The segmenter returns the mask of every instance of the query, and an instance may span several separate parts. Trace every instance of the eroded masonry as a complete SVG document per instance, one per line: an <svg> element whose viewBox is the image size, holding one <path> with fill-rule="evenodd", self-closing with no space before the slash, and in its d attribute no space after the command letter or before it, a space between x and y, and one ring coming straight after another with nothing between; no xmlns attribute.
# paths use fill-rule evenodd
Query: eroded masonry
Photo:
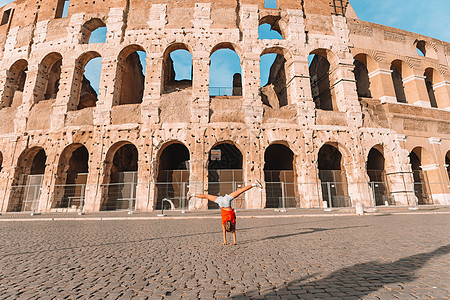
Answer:
<svg viewBox="0 0 450 300"><path fill-rule="evenodd" d="M63 0L17 0L1 9L0 33L0 212L54 212L117 210L151 211L165 206L177 209L207 209L208 202L198 199L186 202L186 192L225 194L246 183L260 180L265 188L261 191L254 189L235 202L238 208L305 208L398 205L450 204L450 44L433 38L359 20L348 1L312 0L278 0L276 6L269 8L264 0L166 1L119 0L97 1ZM213 86L210 73L215 57L221 52L232 53L238 62L238 70L229 78L230 86ZM190 75L180 78L175 67L178 52L187 57ZM267 81L262 83L260 78L262 58L270 53L273 57ZM94 60L100 67L98 88L88 76L87 67ZM280 38L265 38L260 31L265 25ZM105 38L93 43L94 32L104 30Z"/></svg>

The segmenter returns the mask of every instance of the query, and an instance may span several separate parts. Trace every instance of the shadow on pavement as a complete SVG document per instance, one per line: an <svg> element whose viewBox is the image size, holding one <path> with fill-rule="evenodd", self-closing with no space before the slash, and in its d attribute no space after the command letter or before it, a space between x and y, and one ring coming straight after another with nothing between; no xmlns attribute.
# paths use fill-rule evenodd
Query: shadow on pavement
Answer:
<svg viewBox="0 0 450 300"><path fill-rule="evenodd" d="M302 299L315 298L349 298L360 299L381 288L385 285L390 284L410 282L417 278L414 273L425 265L430 259L450 253L450 244L441 247L431 252L423 253L406 257L390 263L381 263L377 261L373 261L359 264L333 272L328 276L324 278L311 281L306 281L307 278L293 281L276 288L276 290L262 291L256 290L248 292L244 294L231 296L235 299L260 298L277 298L290 295L294 295Z"/></svg>

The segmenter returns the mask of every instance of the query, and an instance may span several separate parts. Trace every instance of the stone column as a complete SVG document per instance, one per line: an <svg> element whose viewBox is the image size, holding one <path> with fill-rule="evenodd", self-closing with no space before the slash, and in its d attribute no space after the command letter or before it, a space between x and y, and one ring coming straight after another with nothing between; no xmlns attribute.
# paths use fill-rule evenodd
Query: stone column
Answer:
<svg viewBox="0 0 450 300"><path fill-rule="evenodd" d="M391 157L386 157L386 162L385 166L387 179L387 183L389 186L390 192L396 205L415 205L417 198L414 192L414 181L411 167L409 159L409 153L405 148L406 136L398 134L392 136L393 143L389 143L390 147L389 152L391 153Z"/></svg>
<svg viewBox="0 0 450 300"><path fill-rule="evenodd" d="M342 112L346 112L350 127L351 126L361 127L362 123L362 113L360 104L358 99L356 87L356 81L353 73L354 65L350 62L346 62L345 60L341 62L330 71L330 80L332 77L332 84L335 96L337 109Z"/></svg>
<svg viewBox="0 0 450 300"><path fill-rule="evenodd" d="M159 100L161 97L161 76L162 72L163 58L156 53L149 53L147 59L147 63L145 81L145 87L143 101L141 107L141 111L143 124L155 124L159 123Z"/></svg>
<svg viewBox="0 0 450 300"><path fill-rule="evenodd" d="M392 71L388 65L381 65L380 68L370 73L369 74L370 86L370 90L373 98L381 100L382 103L390 102L391 103L396 103L397 101L394 86L392 79Z"/></svg>
<svg viewBox="0 0 450 300"><path fill-rule="evenodd" d="M191 123L198 123L207 124L209 121L209 105L210 101L209 92L209 53L205 51L200 53L197 52L193 58L193 81L192 94L191 117Z"/></svg>
<svg viewBox="0 0 450 300"><path fill-rule="evenodd" d="M432 107L430 102L428 93L425 82L426 77L422 75L415 74L403 79L403 81L405 92L406 98L409 104L412 104L417 106L426 107ZM418 73L418 70L414 70L415 73Z"/></svg>
<svg viewBox="0 0 450 300"><path fill-rule="evenodd" d="M300 153L295 162L295 166L297 177L297 182L299 190L300 204L301 208L316 208L323 207L322 200L321 185L318 172L317 152L314 151L314 142L313 131L309 130L304 132L304 144L300 148Z"/></svg>
<svg viewBox="0 0 450 300"><path fill-rule="evenodd" d="M190 156L190 167L189 190L194 193L199 193L204 194L208 192L208 171L207 167L208 155L205 144L204 136L206 129L199 128L197 129L192 129L195 135L194 139L195 141L192 146ZM189 202L189 209L208 209L208 200L204 200L195 198Z"/></svg>
<svg viewBox="0 0 450 300"><path fill-rule="evenodd" d="M99 98L96 105L93 116L94 116L94 125L109 125L111 122L111 111L115 97L117 80L116 79L117 70L119 67L116 58L111 56L109 57L103 57L102 62L102 72L100 82L101 82L100 86L105 88L99 88Z"/></svg>
<svg viewBox="0 0 450 300"><path fill-rule="evenodd" d="M154 207L154 200L151 196L152 187L154 187L155 179L154 172L156 169L152 162L152 158L150 150L152 146L151 136L142 136L143 141L140 146L138 151L139 155L138 162L138 182L136 190L136 210L139 211L145 211L143 212L153 211Z"/></svg>
<svg viewBox="0 0 450 300"><path fill-rule="evenodd" d="M52 107L51 126L52 129L58 129L64 127L67 113L68 110L76 110L75 103L71 103L71 99L73 80L76 66L75 64L75 60L69 61L63 58L63 65L61 69L61 73L59 89L56 100ZM76 95L80 95L77 92Z"/></svg>
<svg viewBox="0 0 450 300"><path fill-rule="evenodd" d="M35 87L38 81L39 68L38 64L34 64L30 63L27 73L26 83L24 89L22 101L22 104L17 110L16 116L14 120L14 124L15 132L20 133L24 132L26 130L27 120L31 109L34 104L35 100Z"/></svg>
<svg viewBox="0 0 450 300"><path fill-rule="evenodd" d="M244 169L245 173L243 174L244 186L249 184L254 183L258 180L262 182L264 181L264 155L262 151L260 142L262 137L260 129L256 127L248 131L248 141L245 155L246 161L243 162L245 166ZM263 196L263 191L256 188L254 188L249 191L245 193L245 201L247 209L261 209L265 207L265 202Z"/></svg>
<svg viewBox="0 0 450 300"><path fill-rule="evenodd" d="M444 109L450 111L450 81L443 81L433 85L433 87L435 94L438 108Z"/></svg>
<svg viewBox="0 0 450 300"><path fill-rule="evenodd" d="M47 157L45 170L39 199L38 212L50 212L51 206L53 199L53 193L55 189L56 177L57 176L58 160L59 156L56 155L56 149L51 149L46 152Z"/></svg>

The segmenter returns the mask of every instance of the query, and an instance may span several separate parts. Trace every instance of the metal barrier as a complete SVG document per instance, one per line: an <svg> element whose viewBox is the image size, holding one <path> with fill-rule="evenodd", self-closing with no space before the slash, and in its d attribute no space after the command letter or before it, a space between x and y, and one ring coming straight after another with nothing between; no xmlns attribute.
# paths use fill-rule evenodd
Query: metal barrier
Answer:
<svg viewBox="0 0 450 300"><path fill-rule="evenodd" d="M101 185L101 186L105 200L103 201L102 210L115 211L128 210L130 213L136 210L136 191L137 183L133 182L129 182L127 183L117 183L105 184Z"/></svg>
<svg viewBox="0 0 450 300"><path fill-rule="evenodd" d="M187 207L187 198L186 196L190 185L186 182L167 182L165 183L156 183L157 197L156 205L155 210L164 209L171 209L171 204L169 207L169 202L165 202L162 200L166 199L170 200L173 205L175 210L180 210L185 211Z"/></svg>
<svg viewBox="0 0 450 300"><path fill-rule="evenodd" d="M321 182L322 195L322 199L325 205L326 202L328 208L347 207L351 207L352 205L351 200L348 194L348 184L341 182Z"/></svg>
<svg viewBox="0 0 450 300"><path fill-rule="evenodd" d="M39 207L39 199L41 194L42 186L40 185L20 185L16 186L11 186L11 198L13 202L10 206L9 211L14 212L29 212L33 214L38 211Z"/></svg>
<svg viewBox="0 0 450 300"><path fill-rule="evenodd" d="M62 212L75 211L82 212L85 202L86 184L74 184L70 185L55 185L54 199L52 207L52 211L58 212Z"/></svg>
<svg viewBox="0 0 450 300"><path fill-rule="evenodd" d="M283 209L290 208L300 208L300 198L298 194L298 187L295 183L277 182L266 182L265 186L266 194L266 208L279 208Z"/></svg>
<svg viewBox="0 0 450 300"><path fill-rule="evenodd" d="M210 96L242 96L242 87L209 87L209 92Z"/></svg>
<svg viewBox="0 0 450 300"><path fill-rule="evenodd" d="M229 182L208 182L208 193L214 195L222 196L226 194L229 194L244 186L244 182L233 181ZM246 195L242 195L237 198L233 200L233 207L239 209L246 209L245 196ZM210 209L219 209L219 206L217 204L209 202L208 204Z"/></svg>
<svg viewBox="0 0 450 300"><path fill-rule="evenodd" d="M374 202L374 206L391 206L395 205L395 203L394 199L390 194L388 185L384 182L369 182L369 184Z"/></svg>

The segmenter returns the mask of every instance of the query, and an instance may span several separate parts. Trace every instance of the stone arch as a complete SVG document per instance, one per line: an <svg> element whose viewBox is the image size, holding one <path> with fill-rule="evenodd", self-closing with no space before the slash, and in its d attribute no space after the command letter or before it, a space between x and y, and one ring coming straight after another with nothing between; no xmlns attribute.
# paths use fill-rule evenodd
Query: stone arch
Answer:
<svg viewBox="0 0 450 300"><path fill-rule="evenodd" d="M378 69L376 61L368 55L364 53L359 53L354 58L354 68L353 72L355 76L358 97L372 98L371 87L371 83L369 74L377 69Z"/></svg>
<svg viewBox="0 0 450 300"><path fill-rule="evenodd" d="M397 100L397 102L404 103L408 103L407 93L404 82L406 78L413 75L412 69L403 61L398 59L392 62L390 68L392 72L392 79Z"/></svg>
<svg viewBox="0 0 450 300"><path fill-rule="evenodd" d="M335 66L337 62L337 58L330 50L321 48L313 51L310 54L311 59L309 67L310 80L312 93L316 109L328 110L330 111L337 110L336 97L334 92L333 83L335 80L331 66Z"/></svg>
<svg viewBox="0 0 450 300"><path fill-rule="evenodd" d="M300 206L296 184L295 163L296 157L293 151L284 142L273 142L266 148L264 156L264 177L266 189L266 208L276 208L283 207L282 199L286 202L284 203L285 207L298 207Z"/></svg>
<svg viewBox="0 0 450 300"><path fill-rule="evenodd" d="M169 45L164 52L163 57L162 82L162 88L163 92L171 92L175 90L188 88L192 88L193 67L192 58L192 51L191 47L186 44L182 43L174 43ZM190 53L190 78L188 79L183 78L182 80L177 79L176 76L175 64L177 63L176 58L174 59L172 54L177 52Z"/></svg>
<svg viewBox="0 0 450 300"><path fill-rule="evenodd" d="M443 97L439 94L436 94L435 91L434 85L443 81L444 81L444 79L442 75L437 71L433 68L430 67L425 70L424 74L425 78L425 82L431 107L438 108L445 108L444 102L445 104L446 100L447 99L440 99Z"/></svg>
<svg viewBox="0 0 450 300"><path fill-rule="evenodd" d="M414 42L414 46L415 46L417 50L417 54L420 56L428 57L430 58L437 59L437 50L434 46L427 42L423 40L419 40L417 38Z"/></svg>
<svg viewBox="0 0 450 300"><path fill-rule="evenodd" d="M132 210L135 208L136 196L136 187L138 179L137 175L138 167L138 149L133 143L126 141L120 141L111 146L106 155L105 160L104 180L102 197L101 210Z"/></svg>
<svg viewBox="0 0 450 300"><path fill-rule="evenodd" d="M276 31L281 37L282 39L286 39L287 26L286 22L282 19L282 17L274 15L267 15L259 19L259 23L258 28L261 28L262 25L267 24L270 26L270 30ZM258 39L261 39L260 35Z"/></svg>
<svg viewBox="0 0 450 300"><path fill-rule="evenodd" d="M280 47L273 47L267 48L261 53L261 75L266 70L263 70L262 63L264 56L273 54L275 57L269 73L267 83L263 87L263 82L261 82L261 95L263 104L264 104L273 108L279 108L288 105L289 94L288 87L288 78L291 78L290 74L294 72L288 68L291 66L292 54L287 49Z"/></svg>
<svg viewBox="0 0 450 300"><path fill-rule="evenodd" d="M242 96L242 76L241 55L242 51L235 44L227 42L222 42L213 47L210 53L210 61L209 80L210 84L209 88L210 96ZM216 75L220 73L229 75L227 81L222 80L224 76L220 76L220 80L217 79ZM222 62L226 60L226 65ZM231 70L233 71L229 74L227 74ZM221 59L222 63L219 63Z"/></svg>
<svg viewBox="0 0 450 300"><path fill-rule="evenodd" d="M418 146L414 148L409 155L411 167L413 173L414 187L414 191L419 205L428 204L432 204L433 202L431 195L432 192L429 183L438 182L440 181L434 179L438 176L435 163L432 156L428 150L423 147Z"/></svg>
<svg viewBox="0 0 450 300"><path fill-rule="evenodd" d="M59 88L63 58L61 54L56 52L52 52L44 57L39 65L38 70L38 74L34 91L35 103L44 100L56 99Z"/></svg>
<svg viewBox="0 0 450 300"><path fill-rule="evenodd" d="M139 104L142 103L145 85L145 67L146 63L141 63L141 54L144 60L146 56L146 50L140 45L133 44L127 46L119 53L118 58L117 69L115 81L116 83L114 93L113 105Z"/></svg>
<svg viewBox="0 0 450 300"><path fill-rule="evenodd" d="M75 63L75 68L73 78L69 104L68 105L68 110L79 110L91 107L95 107L98 100L98 94L92 85L90 80L86 76L86 67L89 63L95 59L99 59L101 62L101 56L98 52L92 51L87 52L79 56ZM101 74L101 68L97 75L99 81Z"/></svg>
<svg viewBox="0 0 450 300"><path fill-rule="evenodd" d="M244 184L243 171L243 152L233 141L223 141L214 145L209 151L208 164L208 193L214 195L224 195L232 192ZM242 207L243 195L235 201L235 207ZM212 202L208 203L208 208L218 208L218 205Z"/></svg>
<svg viewBox="0 0 450 300"><path fill-rule="evenodd" d="M100 28L106 28L106 24L105 23L102 19L98 18L92 18L84 23L81 29L81 38L80 43L83 44L87 44L92 43L90 39L92 35L92 33ZM104 34L104 38L106 39L106 31Z"/></svg>
<svg viewBox="0 0 450 300"><path fill-rule="evenodd" d="M5 107L19 107L22 103L22 99L24 88L25 87L28 68L28 63L25 59L20 59L14 63L8 71L3 93L0 104L0 108Z"/></svg>
<svg viewBox="0 0 450 300"><path fill-rule="evenodd" d="M60 156L57 171L56 181L52 208L63 209L76 209L81 210L84 204L86 187L89 170L89 151L84 145L77 143L66 146Z"/></svg>
<svg viewBox="0 0 450 300"><path fill-rule="evenodd" d="M8 207L8 211L12 212L27 211L35 211L38 209L40 193L46 166L47 157L45 151L42 147L32 147L24 150L19 157L17 163L13 179L10 197Z"/></svg>
<svg viewBox="0 0 450 300"><path fill-rule="evenodd" d="M171 141L164 144L162 148L158 151L157 158L158 163L156 175L157 189L157 194L155 206L157 210L162 208L162 199L167 198L173 202L176 208L184 209L187 205L185 201L188 188L190 173L190 153L185 144L179 141Z"/></svg>
<svg viewBox="0 0 450 300"><path fill-rule="evenodd" d="M383 145L379 144L371 148L368 154L366 164L366 168L367 174L369 178L369 185L372 191L372 194L374 199L375 205L393 204L389 197L389 187L387 183L386 170L386 161L384 153L384 149Z"/></svg>
<svg viewBox="0 0 450 300"><path fill-rule="evenodd" d="M318 166L319 178L321 182L322 196L323 201L327 202L329 207L347 207L351 206L351 203L348 192L348 185L344 157L349 156L341 153L342 148L338 143L328 142L321 147L318 153L318 160L317 158Z"/></svg>

